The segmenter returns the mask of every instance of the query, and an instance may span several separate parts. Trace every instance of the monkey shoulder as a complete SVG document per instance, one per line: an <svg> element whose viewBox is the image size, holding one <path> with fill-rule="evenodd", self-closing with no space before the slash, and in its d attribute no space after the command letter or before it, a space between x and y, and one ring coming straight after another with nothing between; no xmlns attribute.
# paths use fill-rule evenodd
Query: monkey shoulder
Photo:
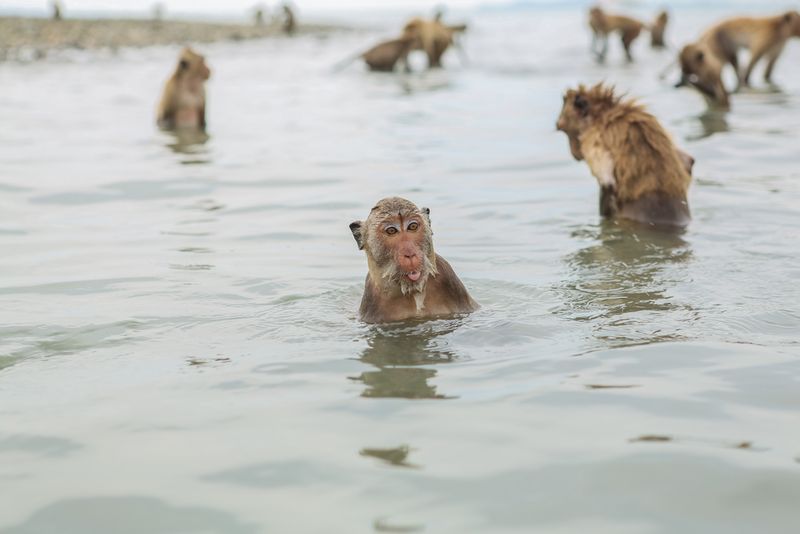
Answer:
<svg viewBox="0 0 800 534"><path fill-rule="evenodd" d="M437 254L436 257L436 265L438 273L432 280L435 294L430 296L434 299L440 300L454 312L466 312L478 309L478 304L472 299L464 285L455 272L450 264L444 258Z"/></svg>

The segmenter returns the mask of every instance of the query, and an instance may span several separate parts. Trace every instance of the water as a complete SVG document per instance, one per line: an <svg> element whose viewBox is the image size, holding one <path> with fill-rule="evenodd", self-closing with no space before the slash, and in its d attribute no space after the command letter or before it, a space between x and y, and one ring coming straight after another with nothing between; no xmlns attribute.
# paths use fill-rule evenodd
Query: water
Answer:
<svg viewBox="0 0 800 534"><path fill-rule="evenodd" d="M332 75L329 66L387 33L383 30L202 47L211 66L208 139L179 139L153 129L154 105L178 48L69 53L35 64L0 64L0 248L0 531L4 534L359 532L798 532L800 492L800 344L797 140L800 128L800 45L790 43L776 73L781 89L736 95L730 115L708 115L699 96L656 77L672 58L637 43L635 66L625 66L615 42L606 68L592 64L581 12L566 10L473 16L465 64L451 53L446 71L406 76L371 75L356 66ZM602 222L597 215L597 187L583 163L571 161L566 138L553 129L565 87L603 78L640 97L697 160L690 200L695 220L679 235ZM380 198L399 194L431 209L436 244L483 307L469 317L386 326L364 326L356 317L366 265L347 228ZM669 38L681 43L723 12L678 11Z"/></svg>

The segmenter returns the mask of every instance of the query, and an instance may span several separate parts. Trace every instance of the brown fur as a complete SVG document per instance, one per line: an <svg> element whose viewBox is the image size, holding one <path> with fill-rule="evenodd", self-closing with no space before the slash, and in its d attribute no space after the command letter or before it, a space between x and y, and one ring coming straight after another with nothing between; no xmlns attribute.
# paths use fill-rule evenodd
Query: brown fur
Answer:
<svg viewBox="0 0 800 534"><path fill-rule="evenodd" d="M598 7L594 7L590 9L589 20L589 24L593 32L592 44L591 48L593 52L601 62L605 60L608 48L608 36L612 33L618 32L628 61L633 61L630 49L632 44L646 27L644 23L630 17L608 14ZM597 48L599 43L600 49Z"/></svg>
<svg viewBox="0 0 800 534"><path fill-rule="evenodd" d="M657 16L650 28L651 38L651 48L665 48L666 46L664 35L669 19L669 15L666 11L662 11Z"/></svg>
<svg viewBox="0 0 800 534"><path fill-rule="evenodd" d="M400 60L408 68L408 55L414 42L412 38L404 38L400 38L383 42L368 50L361 55L361 57L372 71L393 71Z"/></svg>
<svg viewBox="0 0 800 534"><path fill-rule="evenodd" d="M455 35L466 30L466 25L448 26L436 20L427 20L420 18L415 18L408 22L404 28L402 37L413 39L412 50L422 50L427 54L429 68L437 68L442 66L441 59L444 54L453 43Z"/></svg>
<svg viewBox="0 0 800 534"><path fill-rule="evenodd" d="M682 226L688 224L690 217L687 200L687 192L691 179L691 170L694 160L687 154L677 149L667 133L655 118L633 100L623 100L615 95L613 89L599 84L589 89L583 86L566 92L563 107L556 128L568 135L572 155L577 160L586 160L601 187L600 211L603 216L624 218L646 223Z"/></svg>
<svg viewBox="0 0 800 534"><path fill-rule="evenodd" d="M370 323L379 323L416 318L466 313L476 310L478 306L447 262L434 252L430 222L429 210L419 208L408 200L394 197L380 200L372 210L366 221L355 221L349 226L360 249L366 252L368 263L368 271L360 311L361 320ZM416 280L410 279L408 273L419 276Z"/></svg>
<svg viewBox="0 0 800 534"><path fill-rule="evenodd" d="M177 67L165 86L157 114L157 121L159 126L166 129L183 128L194 128L205 129L206 125L205 112L206 102L204 82L210 77L210 71L206 65L204 57L187 47L181 51Z"/></svg>
<svg viewBox="0 0 800 534"><path fill-rule="evenodd" d="M725 66L729 64L736 70L739 86L748 86L752 72L761 59L766 58L767 64L764 75L765 81L770 82L775 65L783 50L787 41L792 37L800 37L800 12L790 11L780 15L760 18L742 17L725 20L708 29L697 42L685 46L678 55L683 76L677 86L692 86L701 92L708 100L711 105L729 108L729 94L722 81L722 72ZM738 53L742 49L749 49L751 58L746 68L742 71L739 66Z"/></svg>
<svg viewBox="0 0 800 534"><path fill-rule="evenodd" d="M297 28L296 16L292 8L287 4L282 5L283 15L282 30L288 35L293 35Z"/></svg>

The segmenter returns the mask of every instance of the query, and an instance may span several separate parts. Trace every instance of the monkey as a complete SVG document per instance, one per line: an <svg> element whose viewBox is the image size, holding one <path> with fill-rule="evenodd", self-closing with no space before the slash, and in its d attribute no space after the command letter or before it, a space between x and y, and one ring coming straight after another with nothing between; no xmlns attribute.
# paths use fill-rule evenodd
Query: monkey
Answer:
<svg viewBox="0 0 800 534"><path fill-rule="evenodd" d="M366 221L355 221L350 224L350 229L360 250L364 250L367 256L368 272L359 312L361 319L368 324L473 312L479 308L448 262L434 251L429 208L419 208L408 200L396 196L380 200L372 209Z"/></svg>
<svg viewBox="0 0 800 534"><path fill-rule="evenodd" d="M282 24L282 28L285 33L290 36L294 34L296 30L297 23L296 22L296 17L293 10L289 4L284 4L282 7L283 13L284 15Z"/></svg>
<svg viewBox="0 0 800 534"><path fill-rule="evenodd" d="M405 65L405 70L409 70L408 55L414 43L414 38L402 37L400 38L382 42L360 55L370 70L390 72L394 70L399 60Z"/></svg>
<svg viewBox="0 0 800 534"><path fill-rule="evenodd" d="M600 186L600 212L603 217L627 219L652 225L682 227L687 225L691 219L687 198L694 159L676 147L657 119L634 100L617 97L613 88L601 83L589 88L582 85L565 93L561 113L555 128L567 135L572 156L577 160L585 160Z"/></svg>
<svg viewBox="0 0 800 534"><path fill-rule="evenodd" d="M729 94L722 81L722 70L729 63L737 73L738 88L749 87L752 71L762 58L768 59L763 78L767 83L771 83L774 67L790 37L800 37L800 14L796 11L788 11L780 15L760 18L746 17L727 19L706 30L697 42L686 45L678 55L682 73L681 78L676 87L691 86L697 89L706 97L710 104L729 109ZM743 48L749 50L751 59L744 70L739 69L738 52Z"/></svg>
<svg viewBox="0 0 800 534"><path fill-rule="evenodd" d="M60 0L55 0L51 2L52 16L52 20L59 21L63 19L63 9Z"/></svg>
<svg viewBox="0 0 800 534"><path fill-rule="evenodd" d="M666 47L666 43L664 37L665 30L669 20L669 14L665 11L661 11L657 16L655 21L650 28L651 38L651 47L657 49Z"/></svg>
<svg viewBox="0 0 800 534"><path fill-rule="evenodd" d="M427 54L429 68L438 68L442 66L441 59L447 50L454 42L454 36L467 30L467 25L447 26L436 20L427 20L420 18L415 18L408 22L403 30L402 38L410 38L414 40L412 50L422 50Z"/></svg>
<svg viewBox="0 0 800 534"><path fill-rule="evenodd" d="M652 25L648 25L631 17L608 14L599 7L595 6L590 9L589 24L593 32L591 50L601 63L605 60L608 48L608 35L614 32L619 32L621 40L628 62L632 62L633 58L630 47L644 29L651 32L651 45L655 48L664 47L663 35L669 18L666 12L661 12ZM601 48L598 50L598 43Z"/></svg>
<svg viewBox="0 0 800 534"><path fill-rule="evenodd" d="M204 82L210 78L210 70L206 65L204 57L198 54L187 46L181 51L176 69L166 83L157 113L157 122L160 127L165 129L186 128L195 128L205 131L206 125L205 110L206 102Z"/></svg>

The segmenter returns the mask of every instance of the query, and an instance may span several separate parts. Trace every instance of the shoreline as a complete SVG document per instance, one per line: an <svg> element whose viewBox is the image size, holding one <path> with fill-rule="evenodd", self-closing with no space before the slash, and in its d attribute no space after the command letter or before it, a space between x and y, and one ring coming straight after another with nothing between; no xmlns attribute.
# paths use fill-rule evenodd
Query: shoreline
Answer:
<svg viewBox="0 0 800 534"><path fill-rule="evenodd" d="M163 45L248 40L273 37L287 37L279 24L243 24L219 22L141 19L70 19L56 20L41 18L2 16L0 20L0 60L35 60L45 58L50 52L70 49L79 50L117 49L124 47L142 47ZM351 29L343 26L319 24L300 24L293 35L326 34L337 31L345 31Z"/></svg>

